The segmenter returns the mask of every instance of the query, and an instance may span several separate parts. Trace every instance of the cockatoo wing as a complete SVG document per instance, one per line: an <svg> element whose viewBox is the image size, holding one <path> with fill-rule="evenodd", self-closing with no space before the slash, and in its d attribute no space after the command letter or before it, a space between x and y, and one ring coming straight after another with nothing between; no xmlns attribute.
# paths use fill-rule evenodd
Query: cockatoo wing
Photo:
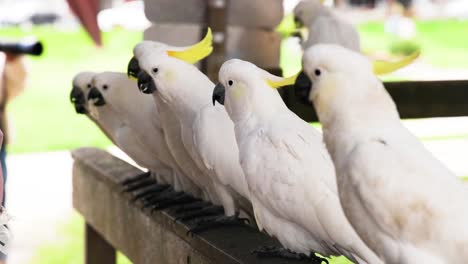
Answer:
<svg viewBox="0 0 468 264"><path fill-rule="evenodd" d="M326 231L316 209L320 207L322 202L328 203L330 197L338 200L333 166L319 134L315 129L305 123L296 126L290 123L286 126L280 120L276 120L270 127L260 128L251 133L248 138L240 143L240 158L247 180L258 226L281 240L289 240L285 234L280 234L284 228L271 225L281 225L284 221L296 224L311 233L314 241L310 241L315 249L326 255L332 254L336 252L333 248L333 243ZM283 221L277 221L271 218L277 218Z"/></svg>
<svg viewBox="0 0 468 264"><path fill-rule="evenodd" d="M427 152L421 149L409 147L405 144L388 140L376 139L358 145L352 150L342 172L347 173L341 187L346 189L342 202L349 219L360 235L370 247L379 252L386 252L387 261L392 258L397 263L405 259L415 263L425 259L424 263L446 263L441 259L449 260L453 259L453 264L458 261L454 258L446 258L455 255L458 259L462 253L457 254L457 248L468 248L468 229L466 225L468 208L465 202L468 198L465 188L455 177L446 176L452 174L441 167L439 162ZM444 244L440 249L440 241L453 241ZM354 201L349 204L345 201Z"/></svg>
<svg viewBox="0 0 468 264"><path fill-rule="evenodd" d="M228 192L223 195L228 195L232 197L227 199L233 199L235 203L247 213L253 216L251 204L249 200L249 193L245 177L239 162L239 152L235 138L234 125L223 107L218 105L214 106L210 103L201 109L197 117L194 122L193 131L194 131L193 138L194 146L204 166L213 178L218 188L224 188L223 192Z"/></svg>
<svg viewBox="0 0 468 264"><path fill-rule="evenodd" d="M157 159L152 152L148 149L146 145L142 143L131 128L125 125L123 125L117 129L114 134L115 136L115 141L117 145L121 149L140 166L148 169L159 174L168 176L173 174L171 168L166 165L158 160ZM172 182L166 182L172 177L158 177L158 179L164 183L168 184L172 184Z"/></svg>

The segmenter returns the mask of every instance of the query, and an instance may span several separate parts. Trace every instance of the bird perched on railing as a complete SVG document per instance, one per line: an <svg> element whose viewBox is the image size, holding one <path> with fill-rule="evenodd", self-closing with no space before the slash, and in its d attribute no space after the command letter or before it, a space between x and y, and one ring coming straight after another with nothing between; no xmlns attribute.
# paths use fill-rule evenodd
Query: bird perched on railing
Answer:
<svg viewBox="0 0 468 264"><path fill-rule="evenodd" d="M176 159L189 177L204 191L206 199L217 205L223 205L225 215L205 222L205 227L211 224L243 222L237 217L240 210L249 213L251 209L247 187L243 173L238 160L238 150L235 140L233 125L223 107L211 107L211 95L214 84L192 64L202 59L212 52L212 38L211 33L209 29L206 37L199 43L189 47L173 47L162 43L145 41L137 45L134 49L134 57L129 64L129 74L137 77L139 89L145 93L152 94L155 102L161 105L161 113L166 116L162 123L168 144ZM204 214L202 209L199 214Z"/></svg>
<svg viewBox="0 0 468 264"><path fill-rule="evenodd" d="M92 100L96 106L100 106L101 98L106 106L107 104L121 121L132 131L132 135L140 143L136 146L128 146L134 148L135 154L140 154L142 159L146 156L154 163L150 167L153 172L158 174L158 183L165 184L170 184L174 187L175 191L184 191L195 196L199 196L199 189L187 178L182 174L170 152L165 141L160 122L160 118L157 106L151 98L138 92L136 82L127 78L126 74L115 72L104 72L96 75L93 79L93 87L88 98ZM188 198L181 194L176 195L173 199L178 200ZM139 149L147 151L144 153L139 153Z"/></svg>
<svg viewBox="0 0 468 264"><path fill-rule="evenodd" d="M318 45L306 51L303 61L304 75L297 88L302 90L304 85L310 87L306 99L313 103L323 127L325 143L335 164L341 201L347 217L363 240L387 263L465 263L468 256L468 203L468 193L463 183L445 166L430 153L401 123L396 106L379 79L374 76L372 64L367 58L359 54L335 45Z"/></svg>
<svg viewBox="0 0 468 264"><path fill-rule="evenodd" d="M85 113L93 120L110 139L139 165L150 170L148 173L143 174L129 182L128 191L138 189L144 182L137 182L151 175L160 184L172 184L176 190L182 190L184 185L180 183L176 168L172 167L171 158L166 156L170 154L163 152L168 149L157 127L157 111L153 101L135 91L132 86L136 86L136 82L129 80L125 74L108 72L102 73L82 72L73 79L73 89L70 96L78 113ZM159 186L157 190L151 187L146 194L150 195L149 198L160 190ZM138 120L149 116L155 119L151 122ZM142 142L142 133L147 138ZM189 187L183 190L190 192Z"/></svg>
<svg viewBox="0 0 468 264"><path fill-rule="evenodd" d="M326 257L343 255L358 263L382 263L376 255L363 243L346 218L340 204L336 183L334 166L322 140L322 135L314 128L288 109L275 88L294 83L295 78L283 78L275 76L248 62L236 59L224 62L219 73L220 82L213 92L213 99L224 105L235 126L235 132L240 155L240 162L246 177L258 227L278 239L285 248L294 252L308 255L312 252L316 252ZM258 252L263 255L283 256L292 254L282 249L262 248Z"/></svg>
<svg viewBox="0 0 468 264"><path fill-rule="evenodd" d="M324 43L337 44L355 51L360 51L360 39L357 31L354 26L339 17L328 7L323 5L323 1L319 0L303 0L294 8L294 17L296 28L299 30L304 27L308 30L307 38L301 41L304 49L316 44ZM300 38L303 35L299 34Z"/></svg>

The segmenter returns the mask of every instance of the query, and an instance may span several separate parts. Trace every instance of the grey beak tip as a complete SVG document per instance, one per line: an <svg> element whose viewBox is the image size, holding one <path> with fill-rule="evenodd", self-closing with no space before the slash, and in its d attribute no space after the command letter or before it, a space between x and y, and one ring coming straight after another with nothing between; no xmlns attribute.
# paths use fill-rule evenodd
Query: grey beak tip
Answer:
<svg viewBox="0 0 468 264"><path fill-rule="evenodd" d="M313 84L309 77L302 71L298 76L294 85L294 93L297 99L302 103L307 105L311 105L311 103L309 100L309 95L312 89Z"/></svg>
<svg viewBox="0 0 468 264"><path fill-rule="evenodd" d="M130 78L131 77L137 78L139 73L141 70L139 66L139 64L138 60L134 57L132 57L129 62L127 68L127 74Z"/></svg>
<svg viewBox="0 0 468 264"><path fill-rule="evenodd" d="M212 99L213 104L214 106L216 101L222 105L224 105L225 93L225 87L220 83L218 83L215 87L213 91L212 98Z"/></svg>

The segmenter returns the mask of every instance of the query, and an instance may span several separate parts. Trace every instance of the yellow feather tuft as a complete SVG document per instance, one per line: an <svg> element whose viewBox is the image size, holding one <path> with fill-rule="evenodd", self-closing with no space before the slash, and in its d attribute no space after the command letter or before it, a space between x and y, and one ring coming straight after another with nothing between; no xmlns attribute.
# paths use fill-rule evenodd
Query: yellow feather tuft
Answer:
<svg viewBox="0 0 468 264"><path fill-rule="evenodd" d="M294 84L300 72L297 73L289 77L283 78L282 77L280 81L266 80L267 83L271 88L276 89L286 86Z"/></svg>
<svg viewBox="0 0 468 264"><path fill-rule="evenodd" d="M384 61L378 60L380 61L374 61L373 64L373 70L374 74L379 75L388 74L406 66L410 64L419 57L420 53L420 51L416 51L410 55L403 58L397 61L392 62Z"/></svg>
<svg viewBox="0 0 468 264"><path fill-rule="evenodd" d="M209 27L207 33L205 36L200 42L181 51L167 51L168 56L174 57L184 61L188 63L192 64L196 63L209 55L210 55L213 50L212 43L212 32Z"/></svg>

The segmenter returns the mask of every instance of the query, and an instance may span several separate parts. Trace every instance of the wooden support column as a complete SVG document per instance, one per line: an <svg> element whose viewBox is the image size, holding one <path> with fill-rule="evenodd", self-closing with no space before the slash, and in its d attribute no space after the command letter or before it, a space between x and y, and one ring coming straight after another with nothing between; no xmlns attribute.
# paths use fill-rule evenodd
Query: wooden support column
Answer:
<svg viewBox="0 0 468 264"><path fill-rule="evenodd" d="M203 68L204 71L207 75L213 82L217 82L218 78L218 73L220 68L224 62L226 58L226 41L227 36L226 32L227 22L227 14L226 9L228 5L228 0L208 0L207 9L207 25L212 28L213 38L213 53L205 60Z"/></svg>
<svg viewBox="0 0 468 264"><path fill-rule="evenodd" d="M85 230L85 264L116 264L116 252L112 245L111 245L90 225L86 223Z"/></svg>

